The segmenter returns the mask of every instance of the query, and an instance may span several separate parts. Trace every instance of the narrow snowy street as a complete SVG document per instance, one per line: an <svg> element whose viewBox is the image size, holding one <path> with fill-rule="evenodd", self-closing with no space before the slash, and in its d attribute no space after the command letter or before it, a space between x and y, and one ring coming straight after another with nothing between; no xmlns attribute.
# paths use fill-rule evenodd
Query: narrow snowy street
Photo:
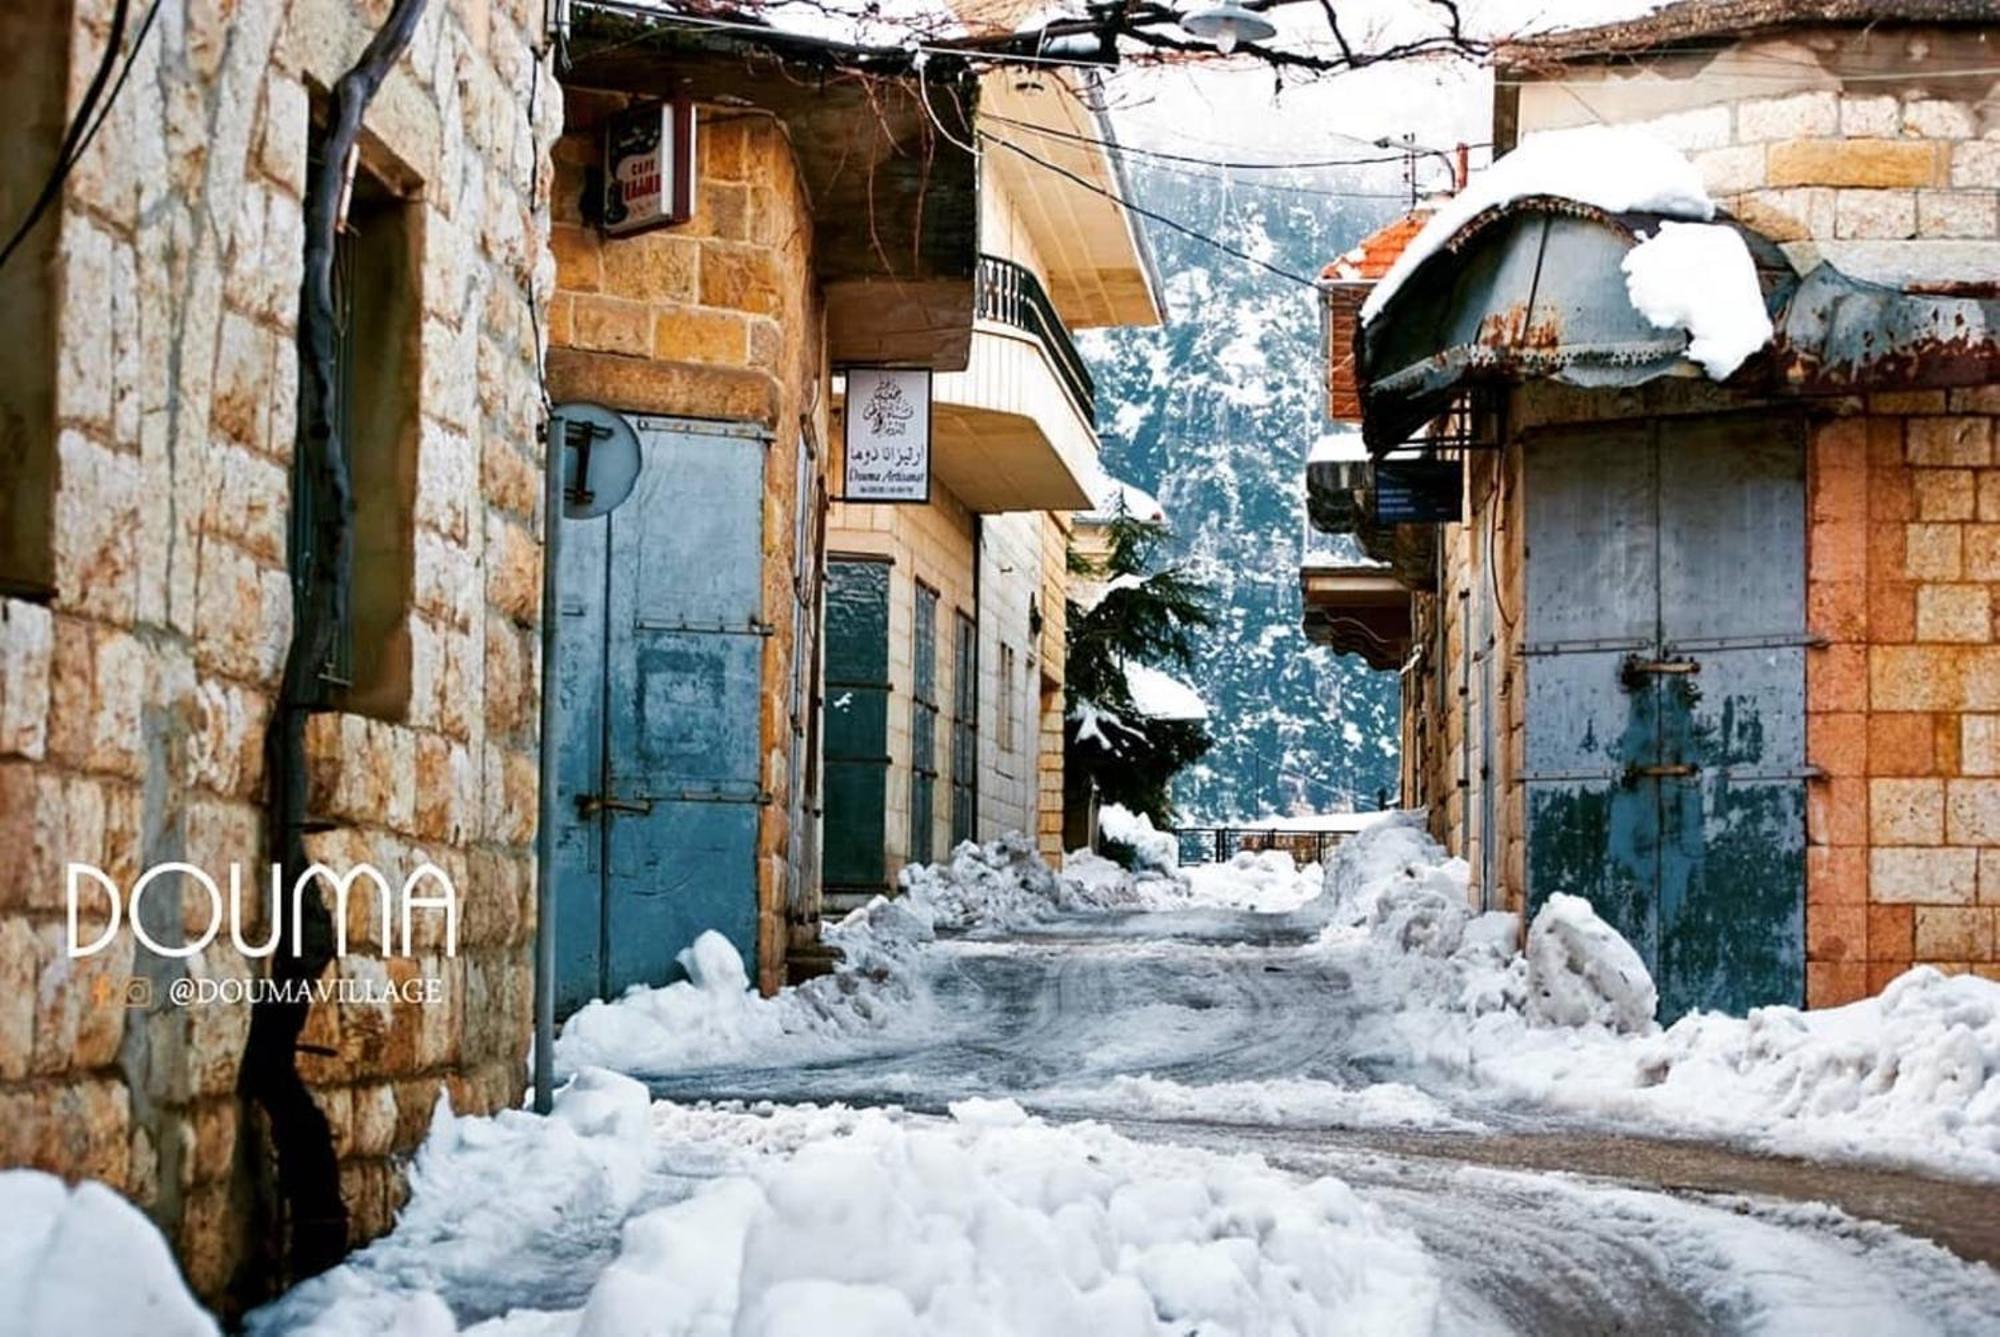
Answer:
<svg viewBox="0 0 2000 1337"><path fill-rule="evenodd" d="M1492 1037L1448 1043L1455 989L1509 1027L1525 962L1487 949L1481 919L1421 914L1453 867L1407 825L1357 840L1321 897L1317 868L1294 876L1284 855L1132 879L1092 860L1057 878L1016 847L971 848L844 926L844 969L767 1001L744 989L740 962L719 943L691 955L692 981L580 1012L558 1046L558 1066L575 1075L552 1118L438 1119L413 1176L413 1199L395 1233L252 1319L254 1332L807 1334L1162 1333L1984 1333L2000 1322L2000 1245L1992 1214L1991 1112L1910 1063L1930 1116L1960 1131L1914 1156L1893 1133L1919 1121L1908 1089L1895 1117L1834 1090L1828 1065L1788 1055L1790 1106L1762 1105L1753 1064L1733 1094L1703 1079L1740 1120L1696 1139L1683 1116L1623 1114L1600 1094L1562 1108L1492 1078ZM1679 1044L1690 1061L1716 1042L1587 1026L1514 1031L1527 1071L1550 1071L1549 1053L1580 1046L1598 1070L1620 1067L1618 1045ZM1813 1164L1756 1150L1841 1145L1871 1121L1883 1153ZM1857 1014L1836 1066L1857 1074L1870 1051ZM1992 1032L1961 1008L1953 1044Z"/></svg>

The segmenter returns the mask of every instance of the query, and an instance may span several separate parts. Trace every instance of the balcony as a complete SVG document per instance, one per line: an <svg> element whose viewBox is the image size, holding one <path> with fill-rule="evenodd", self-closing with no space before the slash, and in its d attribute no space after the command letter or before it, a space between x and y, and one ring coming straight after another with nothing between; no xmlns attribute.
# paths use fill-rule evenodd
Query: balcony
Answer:
<svg viewBox="0 0 2000 1337"><path fill-rule="evenodd" d="M935 378L933 467L936 477L976 513L1086 509L1091 503L1088 481L1097 475L1094 381L1037 276L1024 267L999 257L981 257L975 285L975 319L968 366L963 372L941 373Z"/></svg>
<svg viewBox="0 0 2000 1337"><path fill-rule="evenodd" d="M975 318L997 322L1031 334L1042 344L1080 417L1095 431L1095 384L1069 332L1034 273L1013 262L985 254L979 260L975 282Z"/></svg>

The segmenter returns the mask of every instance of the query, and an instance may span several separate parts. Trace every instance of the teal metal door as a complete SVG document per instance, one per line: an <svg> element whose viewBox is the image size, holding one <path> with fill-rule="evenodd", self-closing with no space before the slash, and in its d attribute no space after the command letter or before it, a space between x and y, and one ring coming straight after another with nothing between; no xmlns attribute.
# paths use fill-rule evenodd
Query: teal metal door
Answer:
<svg viewBox="0 0 2000 1337"><path fill-rule="evenodd" d="M938 718L937 675L938 652L936 631L939 594L919 581L915 586L911 728L911 753L909 863L924 866L934 862L935 792L937 773L937 722Z"/></svg>
<svg viewBox="0 0 2000 1337"><path fill-rule="evenodd" d="M1555 890L1582 895L1633 943L1655 976L1665 1021L1699 1007L1741 1012L1754 1005L1802 1002L1805 804L1804 653L1805 648L1803 438L1794 423L1764 419L1620 425L1552 435L1531 442L1527 457L1527 729L1528 889L1531 914Z"/></svg>
<svg viewBox="0 0 2000 1337"><path fill-rule="evenodd" d="M840 908L888 890L885 851L885 795L889 763L887 731L889 686L888 603L891 568L887 561L837 558L827 563L825 626L825 807L822 884L830 908Z"/></svg>
<svg viewBox="0 0 2000 1337"><path fill-rule="evenodd" d="M562 1012L640 984L664 984L682 976L675 956L707 929L725 934L755 971L757 914L755 846L760 809L771 800L759 781L762 647L771 630L762 617L761 562L765 436L754 428L641 417L641 471L631 497L606 517L567 524L561 569L562 813L557 843L557 996Z"/></svg>
<svg viewBox="0 0 2000 1337"><path fill-rule="evenodd" d="M978 684L977 627L971 619L960 613L955 616L951 797L952 846L977 838Z"/></svg>

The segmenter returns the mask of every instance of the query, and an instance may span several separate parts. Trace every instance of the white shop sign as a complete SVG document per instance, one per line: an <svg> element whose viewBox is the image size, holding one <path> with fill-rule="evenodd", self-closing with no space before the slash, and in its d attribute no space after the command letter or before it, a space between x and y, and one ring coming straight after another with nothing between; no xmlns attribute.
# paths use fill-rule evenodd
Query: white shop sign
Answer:
<svg viewBox="0 0 2000 1337"><path fill-rule="evenodd" d="M932 374L929 369L846 368L844 479L841 500L854 502L926 503L929 499L932 416Z"/></svg>

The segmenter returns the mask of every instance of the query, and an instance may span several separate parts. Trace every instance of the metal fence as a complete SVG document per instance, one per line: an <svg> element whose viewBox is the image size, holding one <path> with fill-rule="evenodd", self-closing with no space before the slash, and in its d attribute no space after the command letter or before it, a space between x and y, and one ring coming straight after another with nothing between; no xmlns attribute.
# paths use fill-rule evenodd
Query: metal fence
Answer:
<svg viewBox="0 0 2000 1337"><path fill-rule="evenodd" d="M1343 831L1310 831L1224 827L1182 827L1172 831L1178 843L1179 861L1182 865L1229 862L1237 853L1283 850L1291 854L1296 865L1302 868L1313 863L1325 863L1336 847L1352 833Z"/></svg>

